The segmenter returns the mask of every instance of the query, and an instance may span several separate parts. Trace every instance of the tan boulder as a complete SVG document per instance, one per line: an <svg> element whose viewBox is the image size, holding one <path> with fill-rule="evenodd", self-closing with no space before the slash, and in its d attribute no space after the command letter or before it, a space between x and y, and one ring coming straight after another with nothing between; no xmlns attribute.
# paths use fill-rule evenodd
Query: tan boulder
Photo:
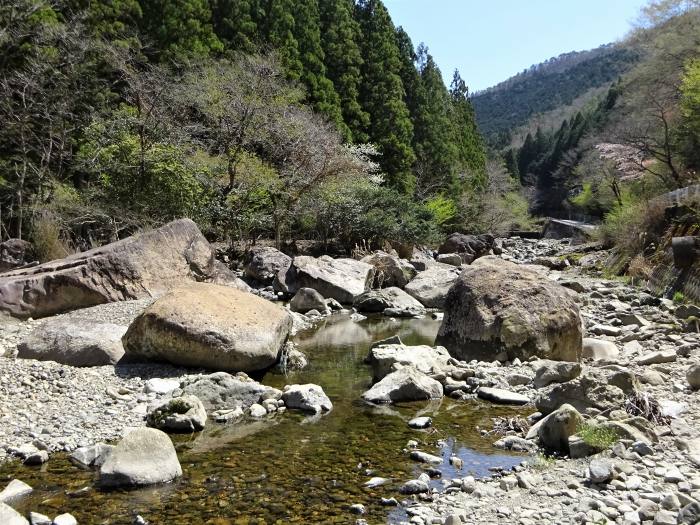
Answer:
<svg viewBox="0 0 700 525"><path fill-rule="evenodd" d="M186 286L170 291L157 300L133 321L122 340L128 359L143 359L165 361L178 365L198 367L226 371L253 371L265 369L275 364L292 326L291 316L286 310L253 294L228 287L205 283L193 283Z"/></svg>
<svg viewBox="0 0 700 525"><path fill-rule="evenodd" d="M20 318L48 316L67 311L111 302L151 297L191 281L213 281L238 287L247 286L215 258L214 250L193 221L181 218L157 229L139 234L104 246L36 266L4 273L0 279L0 310Z"/></svg>
<svg viewBox="0 0 700 525"><path fill-rule="evenodd" d="M546 279L534 271L493 256L486 256L478 259L464 270L447 295L445 306L445 315L435 343L446 347L454 357L464 360L493 360L498 353L506 352L510 361L517 357L524 361L533 356L541 358L562 361L580 361L582 346L582 327L579 310L572 291Z"/></svg>

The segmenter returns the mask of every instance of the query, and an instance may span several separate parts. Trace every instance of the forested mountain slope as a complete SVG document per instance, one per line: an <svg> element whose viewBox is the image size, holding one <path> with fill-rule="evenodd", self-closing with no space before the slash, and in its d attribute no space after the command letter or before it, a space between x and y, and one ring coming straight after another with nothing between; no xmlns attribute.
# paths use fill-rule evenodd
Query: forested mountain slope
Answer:
<svg viewBox="0 0 700 525"><path fill-rule="evenodd" d="M576 99L592 89L608 85L630 69L639 58L639 54L635 48L624 44L610 44L588 51L566 53L537 64L493 87L473 94L471 99L475 109L480 130L491 143L508 144L510 131L527 123L531 118L559 107L571 105Z"/></svg>

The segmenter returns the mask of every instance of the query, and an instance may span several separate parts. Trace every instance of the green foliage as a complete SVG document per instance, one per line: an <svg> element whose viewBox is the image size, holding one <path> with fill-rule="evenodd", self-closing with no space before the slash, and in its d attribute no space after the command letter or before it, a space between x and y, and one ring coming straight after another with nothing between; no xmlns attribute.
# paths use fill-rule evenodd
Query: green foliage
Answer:
<svg viewBox="0 0 700 525"><path fill-rule="evenodd" d="M453 221L457 214L457 207L455 201L441 195L438 195L427 201L425 207L433 214L434 220L440 226L446 225L452 221Z"/></svg>
<svg viewBox="0 0 700 525"><path fill-rule="evenodd" d="M700 168L700 60L696 59L689 62L686 67L681 86L681 104L682 122L680 130L680 139L682 151L686 161L689 167L696 170Z"/></svg>
<svg viewBox="0 0 700 525"><path fill-rule="evenodd" d="M588 445L598 450L604 450L609 448L620 438L614 429L587 423L583 423L578 427L576 434Z"/></svg>
<svg viewBox="0 0 700 525"><path fill-rule="evenodd" d="M679 291L675 291L672 299L674 303L680 304L685 303L686 299L683 293Z"/></svg>
<svg viewBox="0 0 700 525"><path fill-rule="evenodd" d="M328 78L332 81L340 98L343 119L350 132L346 139L360 143L368 142L367 130L370 122L370 117L360 104L359 95L361 80L361 69L363 62L359 43L361 39L361 29L359 24L353 16L354 8L354 0L326 0L319 2L321 25L323 37L322 42Z"/></svg>
<svg viewBox="0 0 700 525"><path fill-rule="evenodd" d="M361 94L362 105L372 118L368 131L369 140L377 145L382 155L380 163L387 176L387 184L398 191L407 194L412 193L415 186L415 176L410 170L416 158L412 147L413 127L404 98L405 91L399 74L401 61L398 47L396 43L394 26L385 6L378 0L364 0L358 4L360 22L363 33L363 60Z"/></svg>
<svg viewBox="0 0 700 525"><path fill-rule="evenodd" d="M84 161L91 178L98 181L103 190L102 197L106 203L116 203L141 215L166 220L184 216L193 218L206 193L205 188L195 175L197 171L181 148L173 144L157 142L151 144L147 149L143 149L139 137L130 131L125 124L134 113L134 108L123 107L119 113L114 113L113 120L94 122L86 131L86 139L79 152L79 158Z"/></svg>
<svg viewBox="0 0 700 525"><path fill-rule="evenodd" d="M173 59L181 59L191 56L200 57L223 51L223 45L214 33L210 6L208 0L141 0L143 15L140 21L140 29L144 36L155 43L155 54L164 60Z"/></svg>

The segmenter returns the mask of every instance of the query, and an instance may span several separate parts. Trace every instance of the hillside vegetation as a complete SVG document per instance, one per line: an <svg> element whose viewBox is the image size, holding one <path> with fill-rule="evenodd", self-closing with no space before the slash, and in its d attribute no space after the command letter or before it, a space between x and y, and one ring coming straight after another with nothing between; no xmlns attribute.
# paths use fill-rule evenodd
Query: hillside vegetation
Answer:
<svg viewBox="0 0 700 525"><path fill-rule="evenodd" d="M212 239L251 240L259 237L333 239L348 247L361 240L371 243L428 241L443 228L482 229L474 214L498 179L498 201L503 204L519 198L516 187L498 174L490 174L465 82L456 71L450 88L444 85L438 66L425 45L415 47L404 30L395 27L381 0L182 0L118 0L113 2L13 0L0 5L0 236L28 238L44 248L43 259L122 237L141 227L183 216L192 217ZM514 219L504 212L503 228Z"/></svg>
<svg viewBox="0 0 700 525"><path fill-rule="evenodd" d="M530 210L537 215L547 215L603 222L604 239L617 246L627 261L638 256L637 265L646 266L669 232L681 222L686 225L681 231L693 233L700 222L697 204L691 203L675 217L667 217L654 198L671 190L697 183L700 162L700 1L660 0L650 3L643 11L641 25L619 46L638 58L625 73L597 97L592 97L577 111L554 127L538 127L527 133L522 143L500 151L510 174L520 182L530 197ZM610 56L599 55L597 59L605 64ZM522 101L515 97L513 105Z"/></svg>
<svg viewBox="0 0 700 525"><path fill-rule="evenodd" d="M490 143L498 145L507 145L510 141L510 134L515 128L525 125L533 117L560 107L572 105L577 99L592 89L607 86L632 67L640 57L635 48L624 44L609 44L590 51L566 53L537 64L493 87L473 94L472 99L480 129Z"/></svg>

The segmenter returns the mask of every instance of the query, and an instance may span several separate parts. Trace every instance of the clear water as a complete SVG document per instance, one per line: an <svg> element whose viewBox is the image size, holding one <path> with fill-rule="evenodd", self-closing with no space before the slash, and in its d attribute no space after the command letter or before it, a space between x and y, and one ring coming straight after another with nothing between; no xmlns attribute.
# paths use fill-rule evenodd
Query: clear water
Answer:
<svg viewBox="0 0 700 525"><path fill-rule="evenodd" d="M406 344L433 344L439 323L430 319L393 321L382 317L357 323L345 316L334 316L312 331L299 334L296 340L309 359L307 369L287 375L266 374L262 382L279 388L288 383L315 383L321 385L334 403L333 412L317 418L291 412L260 421L220 424L210 423L204 432L190 436L173 436L185 475L172 484L136 490L104 492L94 487L95 473L79 470L58 454L42 467L30 468L14 463L0 467L0 481L3 485L15 476L33 486L36 491L16 508L23 512L31 510L52 516L70 511L81 524L131 524L137 513L154 525L312 523L355 523L347 508L356 502L366 505L369 524L400 520L402 511L380 506L381 497L400 497L397 490L403 482L418 475L424 467L408 459L404 449L409 438L420 441L422 450L445 457L439 468L445 478L488 475L490 467L510 467L524 458L492 449L493 437L482 437L477 428L490 428L492 416L516 414L516 410L475 401L467 402L449 400L373 407L362 402L359 395L370 385L371 371L363 362L371 342L398 333ZM434 422L432 431L411 430L406 421L419 415L430 415ZM363 487L371 475L392 479L388 484L370 490ZM456 472L447 459L453 453L463 459L464 469Z"/></svg>

